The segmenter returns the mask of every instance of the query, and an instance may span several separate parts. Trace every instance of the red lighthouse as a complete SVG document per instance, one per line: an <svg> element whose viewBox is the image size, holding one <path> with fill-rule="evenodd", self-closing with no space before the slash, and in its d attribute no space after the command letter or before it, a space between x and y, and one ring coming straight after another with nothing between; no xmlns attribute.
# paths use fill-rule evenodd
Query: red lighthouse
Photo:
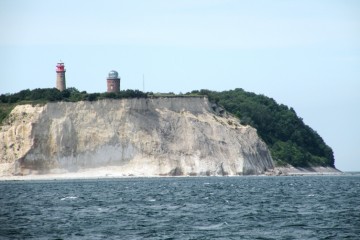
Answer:
<svg viewBox="0 0 360 240"><path fill-rule="evenodd" d="M66 89L65 74L66 70L65 69L64 64L63 62L59 62L58 64L57 62L56 69L57 76L56 83L56 88L61 91L65 90Z"/></svg>

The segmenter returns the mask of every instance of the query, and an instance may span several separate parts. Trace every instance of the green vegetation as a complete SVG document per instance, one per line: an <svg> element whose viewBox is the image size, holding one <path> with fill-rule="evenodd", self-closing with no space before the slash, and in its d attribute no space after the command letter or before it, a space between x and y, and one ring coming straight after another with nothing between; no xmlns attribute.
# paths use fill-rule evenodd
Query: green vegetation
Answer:
<svg viewBox="0 0 360 240"><path fill-rule="evenodd" d="M5 119L8 115L9 115L12 110L14 106L14 104L8 104L0 103L0 122L1 124L4 118ZM1 125L0 123L0 127Z"/></svg>
<svg viewBox="0 0 360 240"><path fill-rule="evenodd" d="M285 165L288 163L296 167L325 166L329 166L334 167L334 158L332 149L326 145L322 138L315 131L305 124L301 118L299 118L293 108L289 108L283 104L279 104L273 99L265 96L247 92L242 89L236 89L228 91L218 92L206 90L194 91L191 94L197 93L203 95L207 95L210 101L215 102L222 106L229 112L239 118L242 124L249 125L257 129L259 135L265 141L269 147L273 158L278 165Z"/></svg>
<svg viewBox="0 0 360 240"><path fill-rule="evenodd" d="M24 90L14 94L0 95L0 123L7 117L11 110L18 104L44 104L48 102L65 101L71 102L84 101L94 101L104 99L138 98L157 97L191 97L208 96L209 100L222 106L229 112L239 118L242 124L249 125L257 129L259 136L266 142L270 149L273 158L278 165L283 165L290 164L296 167L323 166L330 166L334 167L334 158L332 150L315 131L305 124L297 115L293 109L278 103L273 99L265 96L247 92L242 89L237 89L228 91L218 92L206 90L194 91L184 94L176 95L173 93L160 94L146 93L136 90L128 90L117 93L94 93L80 92L73 87L61 92L54 88L50 89L44 89Z"/></svg>
<svg viewBox="0 0 360 240"><path fill-rule="evenodd" d="M129 90L121 91L118 93L88 93L85 91L80 92L75 88L69 88L63 91L62 92L55 88L39 89L40 88L32 90L26 89L14 94L6 94L0 95L0 123L8 116L11 111L16 105L23 104L45 104L48 102L66 101L66 102L89 101L95 101L103 99L111 99L134 98L143 98L148 96L144 93L138 90Z"/></svg>

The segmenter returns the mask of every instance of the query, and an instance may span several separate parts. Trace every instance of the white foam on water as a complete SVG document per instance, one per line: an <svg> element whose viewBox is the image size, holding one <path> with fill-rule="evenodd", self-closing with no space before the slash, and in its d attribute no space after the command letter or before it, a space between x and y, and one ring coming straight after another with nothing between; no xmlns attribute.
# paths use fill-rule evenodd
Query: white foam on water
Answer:
<svg viewBox="0 0 360 240"><path fill-rule="evenodd" d="M69 196L67 197L61 198L62 202L63 200L72 199L76 199L79 197L73 196Z"/></svg>
<svg viewBox="0 0 360 240"><path fill-rule="evenodd" d="M97 210L99 212L107 212L110 210L108 208L104 208L98 207Z"/></svg>

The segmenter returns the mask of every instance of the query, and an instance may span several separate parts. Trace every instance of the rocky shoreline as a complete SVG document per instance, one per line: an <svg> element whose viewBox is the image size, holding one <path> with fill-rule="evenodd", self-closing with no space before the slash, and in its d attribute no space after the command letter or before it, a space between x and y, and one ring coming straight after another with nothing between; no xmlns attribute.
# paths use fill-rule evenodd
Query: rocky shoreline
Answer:
<svg viewBox="0 0 360 240"><path fill-rule="evenodd" d="M96 179L104 179L127 178L141 178L168 177L215 177L213 176L196 176L184 175L180 176L150 175L139 175L125 174L120 168L122 167L117 167L104 167L89 169L84 169L77 172L55 172L48 174L32 174L21 176L16 176L12 175L4 176L0 177L0 181L17 181L40 180L55 180ZM336 175L341 175L346 174L335 168L327 167L297 168L292 167L277 167L272 170L268 171L264 174L260 175L245 175L248 176L303 176ZM237 176L227 176L230 177L243 177L243 175L239 175Z"/></svg>
<svg viewBox="0 0 360 240"><path fill-rule="evenodd" d="M268 176L291 176L312 175L340 175L344 173L335 168L331 167L317 167L297 168L292 166L288 166L286 167L276 167L272 170L266 172L267 177Z"/></svg>

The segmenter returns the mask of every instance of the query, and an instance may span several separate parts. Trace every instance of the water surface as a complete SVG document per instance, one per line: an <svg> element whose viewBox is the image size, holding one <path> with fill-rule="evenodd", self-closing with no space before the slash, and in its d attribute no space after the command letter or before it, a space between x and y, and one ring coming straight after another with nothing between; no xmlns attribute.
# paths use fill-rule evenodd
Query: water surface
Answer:
<svg viewBox="0 0 360 240"><path fill-rule="evenodd" d="M141 178L90 180L28 181L0 181L0 239L360 239L360 175L345 176L309 176L287 177L239 177Z"/></svg>

